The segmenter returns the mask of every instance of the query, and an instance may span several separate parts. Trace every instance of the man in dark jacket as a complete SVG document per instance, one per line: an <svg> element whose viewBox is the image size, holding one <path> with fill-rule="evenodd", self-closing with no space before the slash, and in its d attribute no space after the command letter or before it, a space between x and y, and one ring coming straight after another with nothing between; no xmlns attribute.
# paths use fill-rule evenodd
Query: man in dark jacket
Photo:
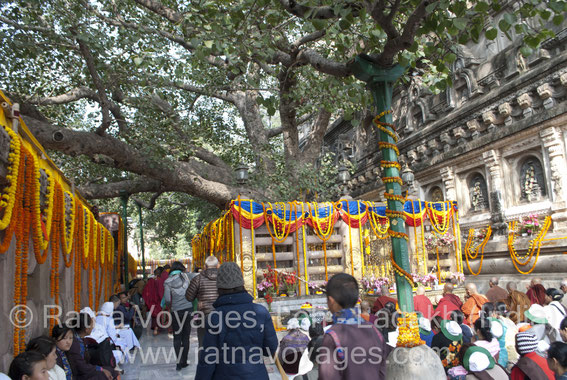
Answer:
<svg viewBox="0 0 567 380"><path fill-rule="evenodd" d="M217 379L222 380L268 380L268 374L264 364L263 356L273 357L278 345L278 339L269 313L265 307L254 303L252 297L245 291L243 276L240 268L235 262L225 262L218 268L217 283L219 296L213 305L215 310L210 313L206 322L206 330L203 342L203 348L199 355L199 361L195 378L201 380Z"/></svg>
<svg viewBox="0 0 567 380"><path fill-rule="evenodd" d="M210 313L210 312L214 310L213 303L218 299L217 277L219 262L215 256L208 256L205 261L205 270L193 278L186 292L186 297L189 302L193 302L196 298L198 301L199 320L195 321L198 327L197 327L199 347L202 347L202 343L205 332L204 322Z"/></svg>

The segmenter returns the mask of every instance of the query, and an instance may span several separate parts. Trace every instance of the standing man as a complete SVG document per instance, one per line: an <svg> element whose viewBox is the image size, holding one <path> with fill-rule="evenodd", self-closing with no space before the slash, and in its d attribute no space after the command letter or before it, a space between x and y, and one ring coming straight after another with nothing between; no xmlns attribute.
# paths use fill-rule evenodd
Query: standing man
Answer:
<svg viewBox="0 0 567 380"><path fill-rule="evenodd" d="M564 292L563 293L567 295L567 278L566 278L562 280L560 286L560 290ZM565 295L563 298L563 304L567 310L567 298Z"/></svg>
<svg viewBox="0 0 567 380"><path fill-rule="evenodd" d="M464 314L466 319L466 323L472 326L475 322L480 316L480 312L484 304L488 302L488 299L484 296L478 293L477 287L474 283L470 283L466 285L466 295L467 299L465 303L462 307L462 311Z"/></svg>
<svg viewBox="0 0 567 380"><path fill-rule="evenodd" d="M489 286L490 288L486 293L486 298L492 303L505 300L508 296L508 292L504 289L498 286L499 280L497 277L492 277L489 282Z"/></svg>
<svg viewBox="0 0 567 380"><path fill-rule="evenodd" d="M333 325L328 329L323 338L322 349L327 353L326 358L319 363L319 380L371 379L382 380L386 378L386 359L389 349L382 334L373 326L369 324L362 319L356 306L359 295L358 283L354 277L345 273L340 273L333 276L326 285L327 302L329 309L333 314Z"/></svg>
<svg viewBox="0 0 567 380"><path fill-rule="evenodd" d="M270 314L264 306L255 303L244 287L244 281L240 267L235 262L225 262L218 268L217 283L219 296L214 305L215 310L210 315L206 324L207 330L203 339L203 348L200 352L195 379L204 380L221 380L228 379L251 380L268 380L269 376L264 363L264 356L273 357L278 346L278 340Z"/></svg>
<svg viewBox="0 0 567 380"><path fill-rule="evenodd" d="M214 310L213 304L218 298L217 278L219 265L218 259L214 256L208 256L205 261L205 270L200 273L193 278L186 292L186 299L191 302L198 298L199 323L197 327L199 347L202 347L203 338L205 333L205 322L210 312Z"/></svg>
<svg viewBox="0 0 567 380"><path fill-rule="evenodd" d="M171 272L164 284L164 304L170 307L172 316L173 336L173 344L177 359L177 363L176 370L180 370L188 366L188 356L190 345L191 320L193 309L193 305L186 299L185 295L194 273L186 273L186 268L181 262L175 261L171 267Z"/></svg>

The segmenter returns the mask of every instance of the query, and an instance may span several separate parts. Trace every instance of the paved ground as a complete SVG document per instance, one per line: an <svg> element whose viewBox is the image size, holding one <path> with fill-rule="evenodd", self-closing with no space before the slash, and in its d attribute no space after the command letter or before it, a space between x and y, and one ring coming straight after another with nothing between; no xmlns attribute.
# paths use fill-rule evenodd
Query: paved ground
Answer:
<svg viewBox="0 0 567 380"><path fill-rule="evenodd" d="M175 371L175 358L173 348L173 337L163 332L157 336L153 336L148 330L144 332L140 340L142 348L139 351L129 354L134 361L121 365L125 372L121 377L122 380L171 379L194 379L196 370L196 354L198 345L196 329L191 335L189 360L190 364L187 368L180 371ZM270 380L282 380L275 365L267 363L267 367Z"/></svg>

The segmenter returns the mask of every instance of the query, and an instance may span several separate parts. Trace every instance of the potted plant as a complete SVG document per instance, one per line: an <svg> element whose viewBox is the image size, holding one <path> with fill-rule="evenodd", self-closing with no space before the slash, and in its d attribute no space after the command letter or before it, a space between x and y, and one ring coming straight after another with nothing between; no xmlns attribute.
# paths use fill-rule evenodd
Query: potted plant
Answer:
<svg viewBox="0 0 567 380"><path fill-rule="evenodd" d="M297 283L296 272L283 272L281 275L282 283L285 285L286 289L287 296L295 296L297 289Z"/></svg>

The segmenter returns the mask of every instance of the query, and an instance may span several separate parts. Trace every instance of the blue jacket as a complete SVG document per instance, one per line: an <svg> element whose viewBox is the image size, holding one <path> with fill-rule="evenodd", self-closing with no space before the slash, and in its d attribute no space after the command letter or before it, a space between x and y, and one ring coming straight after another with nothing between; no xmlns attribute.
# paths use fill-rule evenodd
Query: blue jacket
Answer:
<svg viewBox="0 0 567 380"><path fill-rule="evenodd" d="M246 292L219 296L213 305L215 309L207 316L206 331L203 341L203 349L200 353L195 378L201 380L215 379L224 380L268 380L268 374L264 364L263 356L273 356L278 346L278 339L269 313L265 307L252 302L253 298Z"/></svg>

